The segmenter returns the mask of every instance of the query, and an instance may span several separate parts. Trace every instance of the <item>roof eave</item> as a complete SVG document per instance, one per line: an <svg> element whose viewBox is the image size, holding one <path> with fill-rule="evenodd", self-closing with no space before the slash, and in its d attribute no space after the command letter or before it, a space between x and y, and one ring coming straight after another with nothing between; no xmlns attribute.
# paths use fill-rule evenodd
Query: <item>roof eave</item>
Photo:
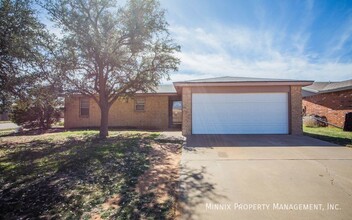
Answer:
<svg viewBox="0 0 352 220"><path fill-rule="evenodd" d="M154 93L135 93L134 96L153 96L151 95L156 96L175 96L179 94L177 92L161 93L156 92ZM70 96L78 96L76 97L87 96L81 93L66 93L68 94L63 94L62 98L63 97ZM97 95L98 97L98 94Z"/></svg>
<svg viewBox="0 0 352 220"><path fill-rule="evenodd" d="M352 86L346 86L348 87L343 87L334 89L326 90L319 91L319 93L325 93L336 92L348 90L352 90Z"/></svg>
<svg viewBox="0 0 352 220"><path fill-rule="evenodd" d="M313 84L314 81L270 81L266 82L252 81L250 81L245 82L175 82L173 83L175 87L194 86L198 87L201 86L277 86L284 85L288 86L292 85L301 86L307 86Z"/></svg>
<svg viewBox="0 0 352 220"><path fill-rule="evenodd" d="M137 96L142 95L159 95L157 96L166 95L168 96L177 95L177 92L169 93L159 93L155 92L157 93L138 93L134 94Z"/></svg>
<svg viewBox="0 0 352 220"><path fill-rule="evenodd" d="M306 91L311 92L318 94L328 93L335 92L343 91L348 90L352 90L352 86L346 86L348 87L344 87L332 89L324 90L325 89L320 90L316 90L309 88L303 87L302 89Z"/></svg>
<svg viewBox="0 0 352 220"><path fill-rule="evenodd" d="M304 90L308 92L317 93L319 93L319 91L314 89L303 87L302 90Z"/></svg>

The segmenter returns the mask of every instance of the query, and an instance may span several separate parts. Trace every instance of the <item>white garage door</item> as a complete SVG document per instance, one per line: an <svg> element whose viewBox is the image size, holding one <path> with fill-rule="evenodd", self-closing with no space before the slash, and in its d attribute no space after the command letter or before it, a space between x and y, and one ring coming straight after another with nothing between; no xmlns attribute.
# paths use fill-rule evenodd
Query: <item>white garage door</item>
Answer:
<svg viewBox="0 0 352 220"><path fill-rule="evenodd" d="M192 96L192 133L195 134L288 134L288 97L287 93L230 93L223 94L195 93Z"/></svg>

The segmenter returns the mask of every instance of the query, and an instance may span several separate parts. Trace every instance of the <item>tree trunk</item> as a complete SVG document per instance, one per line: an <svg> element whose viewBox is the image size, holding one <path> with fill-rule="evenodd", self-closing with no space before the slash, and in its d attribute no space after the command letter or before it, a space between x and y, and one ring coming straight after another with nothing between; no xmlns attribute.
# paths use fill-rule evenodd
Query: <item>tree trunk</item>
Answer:
<svg viewBox="0 0 352 220"><path fill-rule="evenodd" d="M108 135L108 123L109 107L108 102L104 103L101 102L100 104L101 116L100 131L99 136L100 138L105 139Z"/></svg>

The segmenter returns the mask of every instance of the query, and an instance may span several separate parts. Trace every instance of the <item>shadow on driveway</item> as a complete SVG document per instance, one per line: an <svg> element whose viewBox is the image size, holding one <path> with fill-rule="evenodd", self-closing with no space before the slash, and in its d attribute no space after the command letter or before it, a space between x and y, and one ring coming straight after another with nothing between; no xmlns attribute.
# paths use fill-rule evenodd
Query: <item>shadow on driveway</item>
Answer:
<svg viewBox="0 0 352 220"><path fill-rule="evenodd" d="M287 135L192 135L187 138L186 150L192 150L192 148L197 147L207 148L212 147L261 147L265 146L272 147L307 147L305 146L314 147L342 147L337 145L327 142L305 136Z"/></svg>

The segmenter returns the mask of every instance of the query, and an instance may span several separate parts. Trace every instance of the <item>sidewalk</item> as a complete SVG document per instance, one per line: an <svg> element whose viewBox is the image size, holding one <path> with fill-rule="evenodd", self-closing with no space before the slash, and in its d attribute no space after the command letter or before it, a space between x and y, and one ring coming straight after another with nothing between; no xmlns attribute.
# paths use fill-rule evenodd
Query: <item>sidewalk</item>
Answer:
<svg viewBox="0 0 352 220"><path fill-rule="evenodd" d="M0 130L3 130L14 129L18 127L20 127L14 123L0 123Z"/></svg>

